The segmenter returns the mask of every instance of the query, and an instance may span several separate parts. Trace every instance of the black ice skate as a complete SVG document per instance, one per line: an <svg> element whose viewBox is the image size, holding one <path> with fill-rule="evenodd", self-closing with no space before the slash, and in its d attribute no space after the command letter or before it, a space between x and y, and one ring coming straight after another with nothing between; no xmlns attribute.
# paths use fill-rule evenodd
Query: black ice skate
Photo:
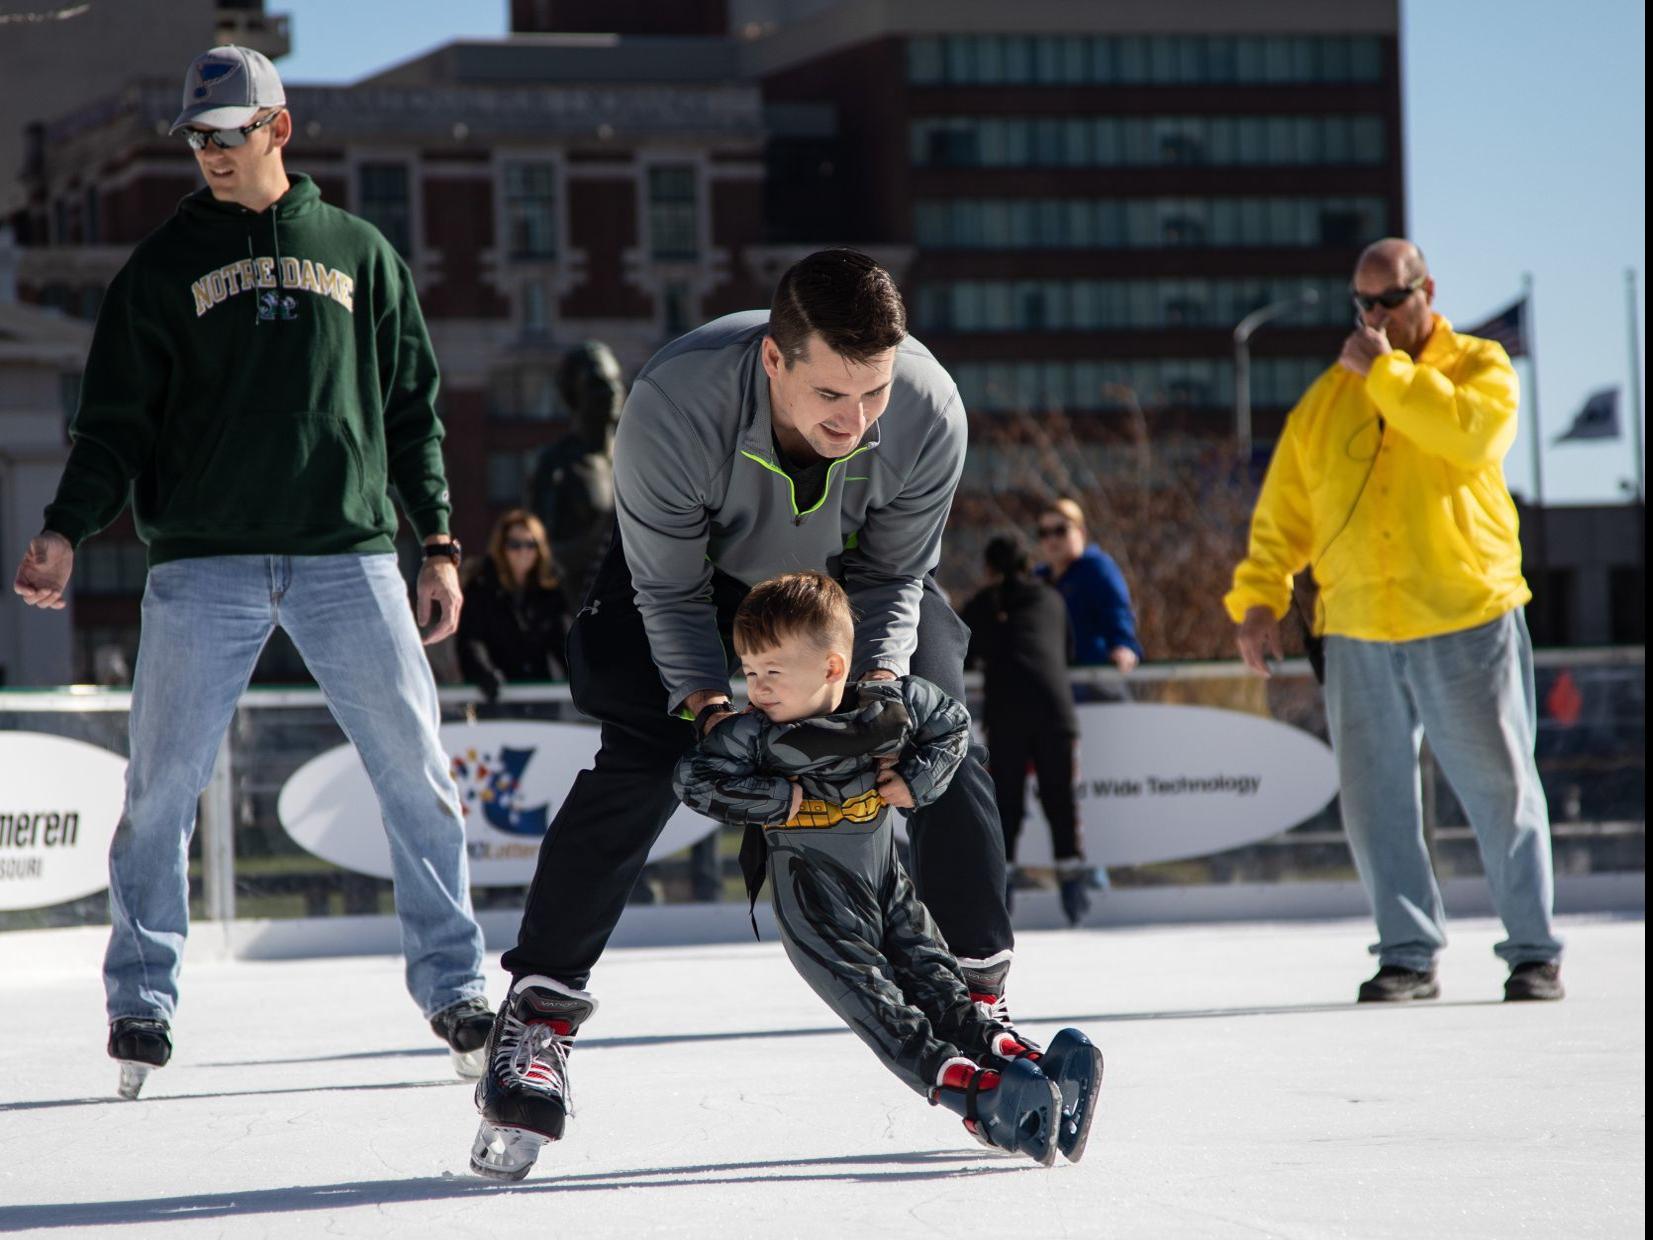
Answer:
<svg viewBox="0 0 1653 1240"><path fill-rule="evenodd" d="M1058 1140L1059 1151L1070 1161L1077 1162L1083 1156L1103 1072L1102 1054L1084 1033L1074 1028L1061 1030L1046 1051L1019 1034L1000 1034L995 1037L989 1055L983 1057L983 1066L989 1067L1019 1059L1031 1060L1060 1089L1062 1097L1062 1120Z"/></svg>
<svg viewBox="0 0 1653 1240"><path fill-rule="evenodd" d="M486 1069L476 1089L476 1104L483 1118L471 1151L471 1170L480 1176L508 1180L521 1180L532 1167L543 1144L561 1138L566 1117L573 1114L566 1062L577 1030L598 1006L593 996L543 976L531 975L516 980L493 1025L486 1049Z"/></svg>
<svg viewBox="0 0 1653 1240"><path fill-rule="evenodd" d="M1014 1153L1022 1153L1047 1168L1054 1163L1058 1148L1057 1139L1062 1123L1062 1093L1028 1057L1009 1062L1002 1072L983 1068L961 1057L943 1064L930 1100L962 1116L966 1128L984 1145Z"/></svg>
<svg viewBox="0 0 1653 1240"><path fill-rule="evenodd" d="M136 1100L146 1079L152 1069L165 1066L170 1058L172 1047L168 1024L158 1019L123 1017L111 1022L107 1053L120 1063L119 1096L128 1100Z"/></svg>
<svg viewBox="0 0 1653 1240"><path fill-rule="evenodd" d="M452 1067L461 1078L475 1080L482 1076L486 1060L485 1047L494 1023L494 1012L482 997L471 997L450 1005L431 1017L430 1024L436 1035L449 1045Z"/></svg>

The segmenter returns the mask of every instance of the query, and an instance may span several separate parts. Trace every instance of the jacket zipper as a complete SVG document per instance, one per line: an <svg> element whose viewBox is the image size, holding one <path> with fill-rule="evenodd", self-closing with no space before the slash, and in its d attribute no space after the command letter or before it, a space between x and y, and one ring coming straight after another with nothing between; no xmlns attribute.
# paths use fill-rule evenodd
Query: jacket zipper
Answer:
<svg viewBox="0 0 1653 1240"><path fill-rule="evenodd" d="M790 506L794 514L793 522L795 526L802 525L806 517L818 510L830 494L834 471L840 466L845 465L857 455L872 450L873 445L861 445L851 453L830 463L827 478L820 497L812 507L804 513L797 508L795 483L791 476L772 462L754 453L742 449L740 454L784 478L789 488Z"/></svg>

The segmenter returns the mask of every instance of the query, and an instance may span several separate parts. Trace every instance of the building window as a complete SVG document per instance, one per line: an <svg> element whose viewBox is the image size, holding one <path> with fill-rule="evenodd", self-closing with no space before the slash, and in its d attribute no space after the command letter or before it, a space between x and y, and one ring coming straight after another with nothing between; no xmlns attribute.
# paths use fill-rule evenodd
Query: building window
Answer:
<svg viewBox="0 0 1653 1240"><path fill-rule="evenodd" d="M1354 247L1384 236L1387 210L1381 198L1188 198L1170 199L919 199L914 210L915 240L919 245L940 249L1039 249L1192 248L1242 246L1281 248Z"/></svg>
<svg viewBox="0 0 1653 1240"><path fill-rule="evenodd" d="M510 257L522 259L549 259L556 255L557 222L555 204L555 169L553 163L541 162L508 162L504 169L507 243Z"/></svg>
<svg viewBox="0 0 1653 1240"><path fill-rule="evenodd" d="M1217 409L1231 406L1233 398L1233 368L1229 358L1153 358L1128 361L964 362L950 368L967 408L980 413L1063 411L1083 413L1119 409L1132 397L1146 409ZM1252 371L1253 401L1259 407L1288 408L1327 366L1324 358L1258 358Z"/></svg>
<svg viewBox="0 0 1653 1240"><path fill-rule="evenodd" d="M525 364L497 370L489 379L489 415L494 418L510 420L549 420L559 415L559 400L557 395L554 370L550 365Z"/></svg>
<svg viewBox="0 0 1653 1240"><path fill-rule="evenodd" d="M1335 115L1274 117L1247 116L1067 117L919 117L910 124L910 157L916 167L1041 167L1381 165L1387 157L1383 119L1376 115Z"/></svg>
<svg viewBox="0 0 1653 1240"><path fill-rule="evenodd" d="M695 169L687 166L658 166L648 170L650 244L652 256L657 259L670 260L694 259L698 253L697 196Z"/></svg>
<svg viewBox="0 0 1653 1240"><path fill-rule="evenodd" d="M521 289L521 325L524 336L544 337L549 335L550 325L547 294L544 284L537 280L525 283Z"/></svg>
<svg viewBox="0 0 1653 1240"><path fill-rule="evenodd" d="M908 79L921 86L987 84L1062 86L1082 84L1175 85L1289 83L1365 83L1383 79L1383 46L1377 36L1242 37L1214 35L1097 36L1073 35L961 35L912 38L908 44Z"/></svg>
<svg viewBox="0 0 1653 1240"><path fill-rule="evenodd" d="M358 214L373 223L404 259L410 258L412 253L412 238L409 169L404 163L364 163L358 167Z"/></svg>
<svg viewBox="0 0 1653 1240"><path fill-rule="evenodd" d="M690 294L688 289L682 282L668 282L663 291L663 327L667 336L673 338L685 334L693 325Z"/></svg>

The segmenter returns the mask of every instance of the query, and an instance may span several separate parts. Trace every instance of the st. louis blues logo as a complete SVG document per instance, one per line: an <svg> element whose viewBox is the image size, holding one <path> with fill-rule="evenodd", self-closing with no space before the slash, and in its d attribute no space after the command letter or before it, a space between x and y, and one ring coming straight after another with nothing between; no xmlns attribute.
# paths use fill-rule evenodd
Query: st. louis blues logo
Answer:
<svg viewBox="0 0 1653 1240"><path fill-rule="evenodd" d="M502 746L496 755L471 749L451 757L452 775L460 790L462 811L468 819L473 807L479 808L484 821L493 828L508 833L532 836L543 835L547 829L550 813L550 803L529 807L521 805L518 799L521 780L536 751L532 748L518 749Z"/></svg>
<svg viewBox="0 0 1653 1240"><path fill-rule="evenodd" d="M232 61L224 60L215 60L200 64L197 68L198 84L192 94L197 100L207 98L221 81L238 70L240 66Z"/></svg>

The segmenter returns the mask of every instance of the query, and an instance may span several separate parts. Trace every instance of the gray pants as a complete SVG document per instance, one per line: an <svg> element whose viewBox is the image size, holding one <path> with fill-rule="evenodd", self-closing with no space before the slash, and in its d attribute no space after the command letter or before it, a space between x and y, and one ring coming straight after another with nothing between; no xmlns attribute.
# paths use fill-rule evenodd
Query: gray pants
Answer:
<svg viewBox="0 0 1653 1240"><path fill-rule="evenodd" d="M896 855L890 809L870 824L839 823L829 828L765 830L773 907L786 952L800 975L899 1078L920 1095L929 1095L941 1064L953 1057L978 1058L1005 1027L983 1016L972 1002L954 959Z"/></svg>
<svg viewBox="0 0 1653 1240"><path fill-rule="evenodd" d="M1330 730L1338 764L1343 821L1356 863L1377 917L1379 940L1371 949L1382 963L1426 972L1446 940L1443 905L1424 840L1419 765L1420 737L1426 735L1475 832L1495 906L1508 935L1494 950L1510 964L1559 960L1563 946L1552 930L1553 877L1547 805L1535 762L1536 707L1531 642L1519 608L1488 624L1442 636L1397 643L1370 642L1335 636L1327 638L1326 700Z"/></svg>

